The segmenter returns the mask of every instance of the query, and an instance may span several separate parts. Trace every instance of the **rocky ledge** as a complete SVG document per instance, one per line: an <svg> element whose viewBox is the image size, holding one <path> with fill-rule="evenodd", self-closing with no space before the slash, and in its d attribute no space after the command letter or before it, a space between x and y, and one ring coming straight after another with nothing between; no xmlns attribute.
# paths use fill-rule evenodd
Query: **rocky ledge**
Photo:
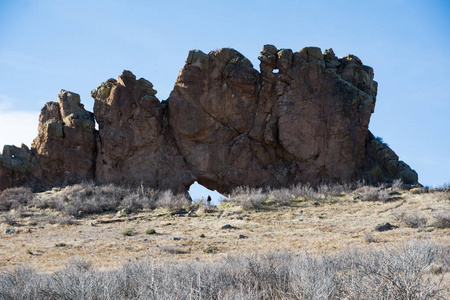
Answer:
<svg viewBox="0 0 450 300"><path fill-rule="evenodd" d="M358 57L351 55L341 58L336 57L332 49L322 51L315 47L307 47L297 52L265 44L260 56L260 73L255 69L249 60L236 50L227 48L205 54L198 50L190 51L185 65L180 72L169 98L163 102L157 99L152 83L142 78L138 79L129 71L125 71L116 79L109 79L90 93L95 100L94 113L86 111L77 94L62 90L56 102L48 102L41 111L38 130L39 134L32 144L31 150L26 147L5 146L0 157L0 189L24 185L37 190L86 181L127 185L144 185L159 189L170 189L176 192L185 192L194 181L225 194L237 186L281 188L298 183L350 182L360 180L373 184L401 179L408 184L418 184L418 174L406 164L386 145L368 131L370 117L374 110L377 90L373 69L364 65ZM95 119L100 129L95 130Z"/></svg>

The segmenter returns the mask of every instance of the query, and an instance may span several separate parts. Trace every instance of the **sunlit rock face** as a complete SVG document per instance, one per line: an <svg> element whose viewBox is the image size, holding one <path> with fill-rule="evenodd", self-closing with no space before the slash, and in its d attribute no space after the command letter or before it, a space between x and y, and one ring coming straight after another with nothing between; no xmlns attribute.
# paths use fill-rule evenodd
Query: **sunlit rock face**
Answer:
<svg viewBox="0 0 450 300"><path fill-rule="evenodd" d="M236 50L227 48L205 54L198 50L190 51L185 65L180 72L170 97L165 101L159 101L151 83L143 78L138 79L127 70L116 79L109 79L91 92L95 102L93 114L84 110L77 94L62 91L56 103L48 102L41 112L38 136L29 152L32 158L23 160L24 170L17 178L11 175L11 155L4 153L0 158L0 188L27 184L41 188L87 180L128 185L144 185L160 189L170 189L176 192L185 192L194 181L225 194L240 185L254 187L285 187L301 182L316 184L327 182L341 183L362 180L373 184L401 178L407 184L417 184L417 173L399 159L392 150L373 136L368 129L370 117L374 109L377 89L373 69L364 65L354 54L338 59L330 48L324 52L315 47L308 47L296 52L265 44L260 56L260 72L256 71L251 62ZM94 130L94 115L99 125L99 131Z"/></svg>

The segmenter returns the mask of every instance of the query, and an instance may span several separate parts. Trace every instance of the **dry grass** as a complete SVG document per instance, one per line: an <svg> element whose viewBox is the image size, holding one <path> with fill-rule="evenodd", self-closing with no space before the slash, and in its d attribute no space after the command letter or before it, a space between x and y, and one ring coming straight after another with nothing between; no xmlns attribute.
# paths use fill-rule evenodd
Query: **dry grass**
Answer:
<svg viewBox="0 0 450 300"><path fill-rule="evenodd" d="M104 211L99 214L79 214L69 215L65 209L59 209L57 205L39 206L43 202L51 203L62 201L67 206L76 194L73 186L70 193L64 189L38 194L24 206L12 225L6 222L0 223L0 268L12 270L25 266L48 271L64 270L67 261L75 257L87 259L96 268L124 267L129 261L179 262L185 265L197 260L201 263L222 262L225 257L231 256L237 258L243 255L252 257L253 253L313 253L320 255L339 255L351 245L363 252L373 245L395 249L413 240L423 243L433 242L439 245L450 245L450 230L447 224L450 199L448 191L433 191L417 194L399 189L393 200L363 201L360 197L362 191L333 188L330 192L305 186L301 186L286 191L265 193L257 190L256 195L265 199L257 207L227 200L216 207L200 203L186 207L187 203L182 199L186 209L180 211L172 210L180 206L158 206L158 197L153 195L155 206L136 205L127 200L129 213L116 215L117 209ZM428 221L414 229L397 217L416 211ZM448 294L449 283L448 258L446 264L430 265L430 270L441 275ZM122 195L113 186L101 191L95 191L90 195ZM374 226L388 222L399 227L382 233L377 231ZM131 192L148 198L150 193L140 190ZM121 208L127 197L126 193L117 206ZM221 229L227 223L238 229ZM12 234L4 233L9 227L17 230ZM132 229L133 235L121 235L128 229ZM146 234L149 228L154 229L155 234ZM379 280L369 276L365 280ZM277 201L277 195L281 195L283 199ZM389 189L383 189L388 193L394 192ZM13 212L2 212L3 216ZM54 247L63 243L65 247Z"/></svg>
<svg viewBox="0 0 450 300"><path fill-rule="evenodd" d="M448 272L448 257L450 248L424 241L415 241L399 247L381 247L365 249L358 247L349 247L343 251L330 255L304 252L283 252L248 255L230 256L215 262L192 262L161 264L154 260L129 262L117 269L101 271L91 265L84 259L77 258L70 260L64 268L52 274L41 274L32 269L21 268L0 273L0 297L4 299L445 299L446 293L442 286L443 274ZM175 255L184 254L183 250L165 246L164 252Z"/></svg>

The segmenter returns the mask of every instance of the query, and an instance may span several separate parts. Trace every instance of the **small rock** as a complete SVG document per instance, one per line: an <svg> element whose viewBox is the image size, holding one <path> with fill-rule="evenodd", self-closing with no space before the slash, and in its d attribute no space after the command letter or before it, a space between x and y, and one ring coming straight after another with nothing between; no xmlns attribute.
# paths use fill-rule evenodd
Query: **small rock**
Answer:
<svg viewBox="0 0 450 300"><path fill-rule="evenodd" d="M17 231L15 230L17 229L9 228L5 230L5 234L13 234Z"/></svg>
<svg viewBox="0 0 450 300"><path fill-rule="evenodd" d="M387 222L386 223L377 225L374 229L380 232L388 231L394 229L394 228L398 228L398 226L395 226Z"/></svg>
<svg viewBox="0 0 450 300"><path fill-rule="evenodd" d="M231 229L237 229L237 228L229 224L225 224L227 225L222 226L222 230Z"/></svg>
<svg viewBox="0 0 450 300"><path fill-rule="evenodd" d="M173 240L177 241L182 239L179 237L173 237Z"/></svg>
<svg viewBox="0 0 450 300"><path fill-rule="evenodd" d="M247 236L240 234L239 237L239 239L244 239L249 238Z"/></svg>

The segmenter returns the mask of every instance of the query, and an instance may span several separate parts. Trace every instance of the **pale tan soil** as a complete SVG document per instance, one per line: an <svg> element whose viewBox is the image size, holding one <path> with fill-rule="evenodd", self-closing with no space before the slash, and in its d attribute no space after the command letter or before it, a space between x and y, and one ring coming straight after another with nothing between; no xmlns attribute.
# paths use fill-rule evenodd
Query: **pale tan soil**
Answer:
<svg viewBox="0 0 450 300"><path fill-rule="evenodd" d="M63 267L71 257L80 256L87 258L96 266L107 268L119 266L130 260L144 260L152 258L158 261L199 260L206 261L215 260L229 254L249 254L255 252L294 250L318 252L330 252L344 250L350 246L358 245L366 247L375 243L368 243L368 235L377 240L378 244L398 245L414 239L435 241L445 245L450 245L450 229L439 229L434 227L433 213L439 209L450 209L450 201L447 194L442 193L412 194L408 192L401 192L399 199L391 202L363 202L359 200L353 200L352 195L337 197L316 207L312 201L299 202L290 207L279 207L271 206L259 211L245 211L238 207L223 203L208 214L201 208L191 215L173 216L168 212L160 209L135 213L122 217L111 214L90 216L77 220L78 225L53 225L46 223L36 223L36 214L57 214L49 210L44 211L28 208L16 226L11 226L4 223L0 224L0 269L11 268L22 265L37 268L38 270L51 272ZM402 211L422 211L428 218L427 226L423 228L410 228L396 218ZM400 227L386 232L376 232L375 225L386 222ZM121 235L128 227L136 233L132 236ZM157 235L146 235L146 229L155 228ZM221 227L227 224L234 226L238 229L221 230ZM15 228L17 233L11 234L4 233L7 228ZM214 253L205 253L203 249L213 249ZM60 243L65 243L65 246L55 247ZM241 234L248 238L238 238Z"/></svg>

